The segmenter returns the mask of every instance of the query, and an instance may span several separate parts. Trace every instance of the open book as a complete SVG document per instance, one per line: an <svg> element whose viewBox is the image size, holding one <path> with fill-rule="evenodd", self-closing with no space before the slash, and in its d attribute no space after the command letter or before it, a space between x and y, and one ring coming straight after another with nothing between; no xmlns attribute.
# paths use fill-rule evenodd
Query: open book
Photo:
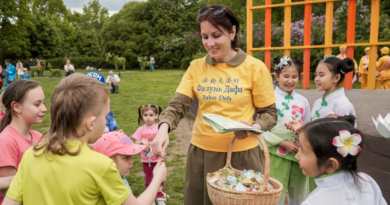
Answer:
<svg viewBox="0 0 390 205"><path fill-rule="evenodd" d="M208 122L215 131L215 132L223 134L236 131L241 131L245 130L246 131L250 131L261 134L264 131L259 130L247 125L237 121L215 114L203 114L201 118Z"/></svg>

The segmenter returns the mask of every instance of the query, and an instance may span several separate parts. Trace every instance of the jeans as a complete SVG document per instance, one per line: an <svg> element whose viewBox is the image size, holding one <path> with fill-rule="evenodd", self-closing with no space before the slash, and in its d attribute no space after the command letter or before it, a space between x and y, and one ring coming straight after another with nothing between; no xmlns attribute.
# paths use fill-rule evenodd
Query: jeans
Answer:
<svg viewBox="0 0 390 205"><path fill-rule="evenodd" d="M154 72L154 65L155 64L151 63L151 72Z"/></svg>

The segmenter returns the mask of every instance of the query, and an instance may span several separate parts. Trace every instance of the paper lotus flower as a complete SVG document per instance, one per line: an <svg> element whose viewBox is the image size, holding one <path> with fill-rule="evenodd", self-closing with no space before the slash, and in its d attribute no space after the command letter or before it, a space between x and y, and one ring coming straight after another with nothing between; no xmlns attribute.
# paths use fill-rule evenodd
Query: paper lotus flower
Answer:
<svg viewBox="0 0 390 205"><path fill-rule="evenodd" d="M358 145L361 143L362 139L360 135L356 133L357 134L352 134L348 131L346 130L342 130L339 132L340 136L338 136L334 137L333 141L333 145L337 147L337 152L344 157L345 157L349 154L355 156L359 153L361 149Z"/></svg>
<svg viewBox="0 0 390 205"><path fill-rule="evenodd" d="M378 117L376 121L375 121L374 117L373 120L375 125L378 131L381 136L381 137L385 138L390 139L390 114L388 113L385 118L381 118L383 117L380 115Z"/></svg>

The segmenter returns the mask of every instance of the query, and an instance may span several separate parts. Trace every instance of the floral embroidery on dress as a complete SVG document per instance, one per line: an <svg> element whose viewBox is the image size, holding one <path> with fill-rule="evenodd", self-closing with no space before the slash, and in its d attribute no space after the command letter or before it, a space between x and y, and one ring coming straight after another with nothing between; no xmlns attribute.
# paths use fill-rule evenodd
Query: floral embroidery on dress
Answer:
<svg viewBox="0 0 390 205"><path fill-rule="evenodd" d="M280 154L285 156L289 153L288 152L285 148L282 147L278 147L277 150L277 154Z"/></svg>
<svg viewBox="0 0 390 205"><path fill-rule="evenodd" d="M302 116L304 111L304 108L300 107L296 105L294 105L292 106L292 110L291 114L293 115L292 118L294 120L298 120L299 116L300 113ZM302 117L301 119L303 120L303 116Z"/></svg>

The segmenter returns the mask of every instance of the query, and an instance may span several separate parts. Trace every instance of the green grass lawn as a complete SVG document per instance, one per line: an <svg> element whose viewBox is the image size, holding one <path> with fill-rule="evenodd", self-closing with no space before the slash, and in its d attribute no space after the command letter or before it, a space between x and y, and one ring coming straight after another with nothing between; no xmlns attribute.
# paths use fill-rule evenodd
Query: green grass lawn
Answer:
<svg viewBox="0 0 390 205"><path fill-rule="evenodd" d="M123 129L128 136L134 133L139 126L137 123L138 119L138 107L145 104L151 103L165 108L169 100L174 97L175 91L178 86L185 71L181 70L157 70L156 72L138 71L132 71L122 72L119 94L111 94L111 110L113 113L120 129ZM184 178L185 172L184 159L185 155L175 155L169 157L173 160L165 162L170 171L165 184L165 191L170 197L166 204L175 205L184 204ZM42 86L45 93L46 99L45 104L48 110L46 115L42 124L33 126L34 129L42 133L48 129L50 124L50 102L53 90L62 78L58 77L47 77L50 71L45 71L45 77L36 77L32 79L36 81ZM144 177L139 174L142 173L142 164L140 161L140 154L135 157L135 163L130 175L127 177L135 195L138 196L144 191ZM171 133L170 138L171 142L169 146L171 148L175 147L175 142L181 140ZM106 78L108 74L108 70L98 72ZM314 81L311 81L310 88L315 89ZM360 83L355 83L353 88L360 88ZM75 72L85 73L90 72L78 70ZM168 156L173 154L168 149ZM296 88L302 88L301 84Z"/></svg>

